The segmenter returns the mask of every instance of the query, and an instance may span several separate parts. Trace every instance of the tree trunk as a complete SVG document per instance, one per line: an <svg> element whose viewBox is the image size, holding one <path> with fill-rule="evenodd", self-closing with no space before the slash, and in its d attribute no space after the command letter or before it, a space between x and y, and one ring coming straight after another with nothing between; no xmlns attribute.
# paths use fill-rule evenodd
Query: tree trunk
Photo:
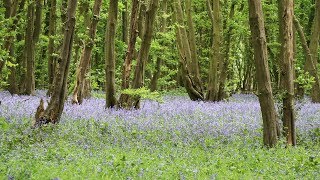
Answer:
<svg viewBox="0 0 320 180"><path fill-rule="evenodd" d="M208 91L206 99L210 101L217 101L218 99L219 87L218 67L220 64L221 58L222 58L220 50L221 48L221 28L220 7L220 1L218 0L213 0L213 10L211 6L210 0L207 0L207 2L208 12L212 23L213 35L212 51L212 55L210 63L209 77L208 86Z"/></svg>
<svg viewBox="0 0 320 180"><path fill-rule="evenodd" d="M310 52L312 56L313 63L315 68L317 69L318 61L319 46L320 34L320 0L316 0L315 8L315 12L314 21L312 28L311 37L309 48L310 48ZM319 90L316 84L314 84L311 93L311 97L313 102L320 103L320 88ZM306 63L307 69L310 73L310 75L313 68L312 69L312 64L309 62Z"/></svg>
<svg viewBox="0 0 320 180"><path fill-rule="evenodd" d="M125 8L122 12L122 41L126 43L125 44L129 45L128 44L128 4L127 0L123 0L123 3Z"/></svg>
<svg viewBox="0 0 320 180"><path fill-rule="evenodd" d="M143 39L143 37L145 29L144 24L145 26L146 14L146 2L147 4L146 0L140 0L139 16L138 17L138 37L139 35L140 39Z"/></svg>
<svg viewBox="0 0 320 180"><path fill-rule="evenodd" d="M283 123L284 133L287 138L287 143L290 145L296 145L295 127L294 106L294 88L293 73L294 69L293 64L293 0L278 0L279 10L280 34L281 49L280 54L281 63L282 89L284 94L283 99Z"/></svg>
<svg viewBox="0 0 320 180"><path fill-rule="evenodd" d="M178 49L180 56L181 70L184 81L184 85L186 89L191 100L202 100L204 99L202 86L201 82L200 77L195 74L192 74L192 59L191 50L186 30L184 26L184 17L180 0L174 0L174 13L175 19L178 25L176 27L176 34Z"/></svg>
<svg viewBox="0 0 320 180"><path fill-rule="evenodd" d="M106 47L105 51L106 55L105 54L106 60L106 66L105 70L106 74L106 108L111 108L117 105L115 86L115 40L116 28L117 20L118 4L118 0L110 0L109 9L109 13L107 27L108 28L106 34Z"/></svg>
<svg viewBox="0 0 320 180"><path fill-rule="evenodd" d="M157 90L158 80L160 76L161 71L161 67L163 59L161 57L157 57L156 67L155 68L155 72L153 74L150 85L150 91L152 92ZM167 18L164 16L163 15L161 19L161 23L160 32L162 33L166 32L167 22ZM162 14L167 14L167 0L164 0L162 3ZM163 45L162 43L161 45Z"/></svg>
<svg viewBox="0 0 320 180"><path fill-rule="evenodd" d="M23 79L24 79L23 84L23 89L22 93L25 94L30 95L34 95L35 91L34 86L35 77L34 76L35 66L34 68L35 52L35 41L34 37L35 27L35 1L31 0L28 5L27 12L27 25L25 39L25 60L24 65L26 65L25 67L25 71Z"/></svg>
<svg viewBox="0 0 320 180"><path fill-rule="evenodd" d="M55 46L54 37L56 30L56 2L57 4L56 0L51 0L50 3L49 25L49 30L48 34L49 38L48 51L48 79L49 83L47 95L51 95L52 89L51 85L52 86L54 79L54 77L56 66L55 58L54 53Z"/></svg>
<svg viewBox="0 0 320 180"><path fill-rule="evenodd" d="M226 41L225 48L224 60L221 64L220 79L219 87L218 96L217 100L220 101L226 98L225 86L227 79L228 68L230 59L230 53L231 39L233 27L230 23L225 37L225 43ZM232 21L234 16L235 10L236 1L233 1L230 8L229 19L231 21Z"/></svg>
<svg viewBox="0 0 320 180"><path fill-rule="evenodd" d="M319 76L317 72L316 66L314 64L313 57L309 48L308 45L306 38L304 34L303 29L298 20L294 15L294 22L295 28L297 31L299 35L302 46L306 57L306 63L310 64L312 69L311 68L310 75L313 76L315 79L315 87L320 93L320 83Z"/></svg>
<svg viewBox="0 0 320 180"><path fill-rule="evenodd" d="M254 50L254 55L256 70L256 75L258 86L258 95L262 114L263 122L263 141L265 146L272 147L276 146L277 140L277 118L274 101L272 96L272 92L270 76L267 57L267 49L265 31L263 15L262 9L261 0L248 0L249 4L249 12L250 26L252 39Z"/></svg>
<svg viewBox="0 0 320 180"><path fill-rule="evenodd" d="M147 11L146 12L146 18L144 28L145 26L141 47L138 56L137 60L137 64L135 68L134 79L133 78L132 88L134 89L138 89L144 86L145 68L149 55L149 51L151 46L151 40L152 40L154 24L157 11L159 2L159 0L151 0ZM128 106L129 104L129 107L133 107L137 109L140 108L140 98L138 97L131 97L127 103Z"/></svg>
<svg viewBox="0 0 320 180"><path fill-rule="evenodd" d="M72 52L73 39L76 19L75 20L75 15L77 4L77 0L69 0L68 3L67 16L67 20L65 25L65 29L62 49L61 50L61 54L58 60L57 69L54 80L54 85L53 93L47 108L44 111L42 116L36 117L35 121L34 126L40 126L47 123L58 123L61 117L62 112L64 108L64 103L66 98L67 92L67 80L69 72L70 60Z"/></svg>
<svg viewBox="0 0 320 180"><path fill-rule="evenodd" d="M89 67L91 59L92 50L94 46L94 42L98 23L99 19L100 11L102 3L102 0L95 0L93 10L93 16L91 22L89 26L89 30L88 34L89 38L85 43L83 51L81 56L79 65L77 69L76 80L74 90L73 89L72 103L77 103L81 104L83 100L85 93L84 88L85 90L86 73L88 73L90 69Z"/></svg>
<svg viewBox="0 0 320 180"><path fill-rule="evenodd" d="M134 57L135 47L136 41L138 34L138 24L139 6L139 1L137 0L132 0L132 4L130 26L130 37L128 46L125 59L123 64L122 73L122 83L121 88L122 90L127 89L129 88L131 69L132 65L132 61ZM122 107L126 107L126 105L125 105L128 100L129 96L126 94L121 94L119 100L119 106Z"/></svg>

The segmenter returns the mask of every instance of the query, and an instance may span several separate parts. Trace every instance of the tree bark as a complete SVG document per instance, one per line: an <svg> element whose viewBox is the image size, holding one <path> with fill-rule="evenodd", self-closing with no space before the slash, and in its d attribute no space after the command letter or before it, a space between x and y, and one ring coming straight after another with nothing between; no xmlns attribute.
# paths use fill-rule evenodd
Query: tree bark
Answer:
<svg viewBox="0 0 320 180"><path fill-rule="evenodd" d="M278 0L280 29L280 36L281 48L280 53L281 65L281 69L283 97L283 121L284 135L286 136L288 145L296 145L295 125L294 108L294 88L293 73L294 69L293 64L293 0Z"/></svg>
<svg viewBox="0 0 320 180"><path fill-rule="evenodd" d="M204 99L202 86L201 81L197 75L196 74L192 74L192 58L190 46L188 39L187 33L184 24L184 17L180 0L174 0L174 13L175 19L178 25L176 27L176 33L177 45L180 57L181 69L182 74L184 81L184 85L186 89L191 100L202 100Z"/></svg>
<svg viewBox="0 0 320 180"><path fill-rule="evenodd" d="M224 60L221 64L220 79L218 96L217 100L220 101L226 98L225 86L227 79L228 69L230 58L231 37L232 35L233 27L230 23L225 37L225 47ZM230 8L229 17L229 21L232 21L234 16L235 11L236 1L233 1Z"/></svg>
<svg viewBox="0 0 320 180"><path fill-rule="evenodd" d="M276 114L274 101L272 96L272 92L270 76L267 57L267 49L265 31L262 8L261 0L248 0L249 6L249 15L251 34L254 50L254 55L256 71L256 75L258 86L258 95L262 114L263 122L263 141L265 146L270 147L274 147L277 142L277 118Z"/></svg>
<svg viewBox="0 0 320 180"><path fill-rule="evenodd" d="M67 92L67 80L69 72L70 61L73 42L73 40L76 18L75 20L75 15L77 4L77 0L68 0L67 16L67 20L65 24L65 29L62 49L61 50L61 54L58 60L57 69L54 80L54 88L53 93L47 108L45 109L43 113L40 117L36 117L35 122L33 126L40 126L47 123L58 123L61 117L62 112L64 108L64 103L66 98Z"/></svg>
<svg viewBox="0 0 320 180"><path fill-rule="evenodd" d="M138 34L138 24L139 6L139 1L137 0L132 0L132 4L130 22L130 37L128 46L125 59L123 64L122 71L122 81L121 88L122 90L127 89L129 88L131 69L132 65L132 61L134 57L135 47L136 41ZM125 107L129 97L127 94L121 94L119 100L119 106L121 107Z"/></svg>
<svg viewBox="0 0 320 180"><path fill-rule="evenodd" d="M304 53L306 57L306 63L310 64L312 69L311 68L310 75L313 76L315 79L315 87L320 93L320 82L319 75L318 75L316 67L313 60L313 55L312 57L311 52L308 46L307 40L304 34L304 33L303 29L298 20L294 15L294 24L295 28L297 31L299 35L300 39L304 52Z"/></svg>
<svg viewBox="0 0 320 180"><path fill-rule="evenodd" d="M128 44L128 4L127 0L123 0L123 3L125 8L122 12L122 41L126 43L125 44L129 45Z"/></svg>
<svg viewBox="0 0 320 180"><path fill-rule="evenodd" d="M48 82L49 80L48 88L49 86L48 90L47 95L51 95L52 89L51 85L52 86L54 79L54 77L56 66L55 58L54 53L55 46L54 37L56 30L56 2L57 4L56 0L51 0L50 3L49 25L49 30L48 34L49 38L48 51Z"/></svg>
<svg viewBox="0 0 320 180"><path fill-rule="evenodd" d="M141 47L138 56L137 60L137 64L135 68L134 77L132 85L133 90L134 89L138 89L144 86L145 68L149 55L149 51L151 46L151 40L152 40L154 24L157 11L159 3L159 0L151 0L148 8L146 12L146 16L145 23L144 28L145 26ZM137 109L140 108L140 98L131 97L127 103L128 106L129 104L129 107L133 107Z"/></svg>
<svg viewBox="0 0 320 180"><path fill-rule="evenodd" d="M77 69L76 80L74 90L73 89L72 103L77 103L81 104L83 100L85 91L84 92L85 87L86 75L88 72L91 59L92 50L94 46L94 42L96 34L97 27L99 19L101 6L102 4L102 0L95 0L93 10L93 16L90 24L88 28L89 28L88 34L89 38L85 43L83 51L81 56L79 65Z"/></svg>
<svg viewBox="0 0 320 180"><path fill-rule="evenodd" d="M320 0L316 0L314 22L312 27L311 38L309 47L313 62L315 68L317 69L318 61L319 60L318 56L319 50L320 30ZM316 84L314 84L312 89L311 92L311 97L313 102L320 103L320 88L319 90ZM310 75L313 68L312 69L312 64L309 62L306 63L307 69L310 73Z"/></svg>
<svg viewBox="0 0 320 180"><path fill-rule="evenodd" d="M150 85L150 91L152 92L157 90L158 82L158 80L160 76L161 71L161 67L163 59L161 57L157 57L156 65L155 70L155 72L153 74ZM162 33L166 32L167 22L167 18L164 16L163 15L161 19L161 23L160 32ZM167 14L167 0L164 0L162 3L162 14ZM162 43L161 45L163 45Z"/></svg>
<svg viewBox="0 0 320 180"><path fill-rule="evenodd" d="M209 77L208 86L208 92L206 98L207 100L212 101L218 101L219 86L218 67L221 63L221 59L222 57L220 49L221 49L221 30L220 1L218 0L213 0L213 10L211 6L210 0L207 0L207 6L209 15L212 23L213 35L212 51L212 55L210 63Z"/></svg>
<svg viewBox="0 0 320 180"><path fill-rule="evenodd" d="M25 60L24 64L26 65L25 67L25 71L23 79L24 79L23 84L23 89L22 94L33 95L34 95L35 91L34 83L35 79L34 75L35 67L34 68L35 61L34 63L35 57L35 40L34 36L35 28L35 1L31 0L28 5L27 12L27 25L25 39Z"/></svg>
<svg viewBox="0 0 320 180"><path fill-rule="evenodd" d="M106 108L111 108L117 105L115 86L115 40L116 28L117 20L118 4L118 0L110 0L109 9L109 13L107 27L108 28L106 32L106 47L105 51L106 55L105 54L106 60L106 65L105 69L106 75Z"/></svg>

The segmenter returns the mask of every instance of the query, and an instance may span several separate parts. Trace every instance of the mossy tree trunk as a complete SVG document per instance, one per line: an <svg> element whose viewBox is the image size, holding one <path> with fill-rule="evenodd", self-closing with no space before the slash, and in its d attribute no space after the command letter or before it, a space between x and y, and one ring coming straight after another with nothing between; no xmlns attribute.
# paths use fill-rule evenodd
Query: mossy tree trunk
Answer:
<svg viewBox="0 0 320 180"><path fill-rule="evenodd" d="M220 5L220 1L218 0L213 0L213 5L211 8L211 4L210 0L207 0L207 5L208 11L212 24L212 33L213 38L212 49L212 53L211 57L209 74L208 87L208 92L206 98L209 101L217 101L218 99L219 87L219 80L218 67L221 66L222 61L221 46L221 24Z"/></svg>
<svg viewBox="0 0 320 180"><path fill-rule="evenodd" d="M182 10L181 1L179 0L174 0L173 8L174 10L174 18L177 23L176 29L176 33L177 45L180 57L181 70L181 74L184 82L184 85L191 100L203 100L204 98L202 84L200 78L197 74L194 74L195 71L194 71L192 66L196 65L191 63L196 61L192 61L192 51L190 47L190 43L189 40L185 26L184 19L184 14Z"/></svg>
<svg viewBox="0 0 320 180"><path fill-rule="evenodd" d="M86 75L89 71L90 69L90 65L92 50L94 46L97 27L99 19L100 11L102 4L102 0L95 0L94 3L93 12L93 16L91 20L90 24L88 27L89 31L88 32L88 38L85 42L81 57L80 56L80 61L79 65L77 69L76 80L74 90L73 89L72 103L77 103L81 104L83 100L85 93L85 88L87 87L85 82L86 80L90 82L89 80L86 79Z"/></svg>

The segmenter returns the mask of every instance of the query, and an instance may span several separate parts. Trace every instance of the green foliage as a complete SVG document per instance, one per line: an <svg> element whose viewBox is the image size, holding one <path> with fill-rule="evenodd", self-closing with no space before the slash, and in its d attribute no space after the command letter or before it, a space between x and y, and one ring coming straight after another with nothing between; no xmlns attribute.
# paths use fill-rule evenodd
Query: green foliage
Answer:
<svg viewBox="0 0 320 180"><path fill-rule="evenodd" d="M305 72L299 68L297 68L298 73L298 77L295 80L295 82L299 84L307 93L311 90L313 85L315 82L315 78L308 73L310 72Z"/></svg>
<svg viewBox="0 0 320 180"><path fill-rule="evenodd" d="M150 92L150 90L145 88L146 87L141 87L143 88L135 89L126 89L121 92L121 93L136 97L140 97L142 99L146 99L153 100L159 102L163 102L163 100L161 94L155 91L156 92Z"/></svg>

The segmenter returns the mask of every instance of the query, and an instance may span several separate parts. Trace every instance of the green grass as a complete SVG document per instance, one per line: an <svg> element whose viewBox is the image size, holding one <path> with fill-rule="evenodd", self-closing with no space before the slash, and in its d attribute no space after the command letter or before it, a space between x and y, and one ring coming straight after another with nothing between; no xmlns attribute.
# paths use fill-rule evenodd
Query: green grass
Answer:
<svg viewBox="0 0 320 180"><path fill-rule="evenodd" d="M172 140L158 131L128 132L122 129L117 132L110 132L105 124L87 120L71 122L34 129L29 128L29 123L9 125L2 125L0 133L1 137L0 148L0 179L7 179L11 177L19 179L132 179L235 179L320 179L320 149L318 141L312 141L310 137L299 143L298 147L291 147L287 148L280 142L278 147L269 150L261 146L261 137L235 137L231 140L222 137L218 138L208 138L201 142L186 143ZM145 138L139 140L138 135Z"/></svg>

